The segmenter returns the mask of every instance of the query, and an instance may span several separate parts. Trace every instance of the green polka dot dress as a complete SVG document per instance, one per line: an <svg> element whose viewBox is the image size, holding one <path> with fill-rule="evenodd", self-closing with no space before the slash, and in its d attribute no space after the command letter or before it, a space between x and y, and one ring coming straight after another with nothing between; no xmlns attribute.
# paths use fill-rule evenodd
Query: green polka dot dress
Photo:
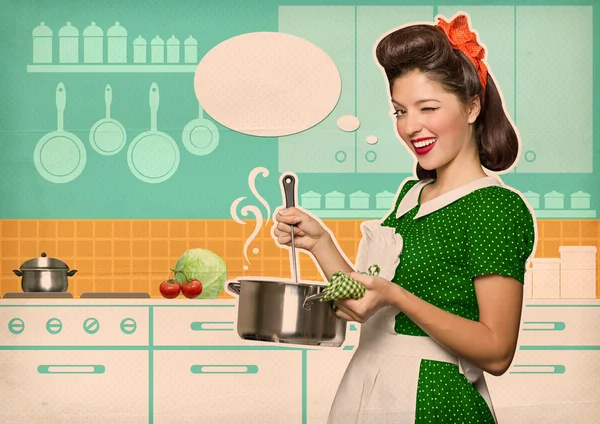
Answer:
<svg viewBox="0 0 600 424"><path fill-rule="evenodd" d="M407 194L420 181L411 179L403 185L392 213L381 224L393 228L403 237L403 248L393 281L424 300L448 312L475 321L480 320L473 278L487 274L498 274L511 277L520 282L524 282L525 264L534 247L535 223L527 205L517 193L498 185L492 185L477 189L460 196L449 193L422 205L419 200L422 188L431 181L418 187L418 193L412 192L413 200L404 201ZM415 419L415 423L495 423L494 419L484 399L454 364L430 360L422 360L419 372ZM395 318L395 331L400 334L427 337L426 333L401 312Z"/></svg>

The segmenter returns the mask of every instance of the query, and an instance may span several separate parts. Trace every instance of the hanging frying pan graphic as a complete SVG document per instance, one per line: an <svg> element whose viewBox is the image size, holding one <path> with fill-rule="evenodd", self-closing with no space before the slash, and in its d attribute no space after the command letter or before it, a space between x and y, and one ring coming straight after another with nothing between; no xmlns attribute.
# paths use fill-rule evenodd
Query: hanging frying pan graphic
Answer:
<svg viewBox="0 0 600 424"><path fill-rule="evenodd" d="M90 143L95 151L103 155L113 155L122 150L126 143L126 132L122 124L110 117L110 110L112 102L112 89L110 85L106 85L105 93L106 117L96 122L90 130L89 139Z"/></svg>
<svg viewBox="0 0 600 424"><path fill-rule="evenodd" d="M151 129L139 135L133 140L129 146L127 154L127 159L130 170L139 180L149 183L159 183L167 180L175 173L178 167L180 159L179 148L173 139L167 134L157 130L157 113L159 106L159 90L156 83L152 83L150 88L149 99L151 114Z"/></svg>
<svg viewBox="0 0 600 424"><path fill-rule="evenodd" d="M210 154L218 146L219 140L219 133L214 123L209 120L203 118L203 108L199 103L199 118L190 121L185 127L182 134L182 140L185 147L190 153L201 156Z"/></svg>
<svg viewBox="0 0 600 424"><path fill-rule="evenodd" d="M40 175L50 182L57 183L66 183L71 181L78 177L84 169L86 162L86 151L84 146L80 139L75 135L64 130L64 113L66 106L66 89L62 82L58 84L56 91L56 104L58 115L57 131L46 134L37 144L34 151L34 163L36 168Z"/></svg>

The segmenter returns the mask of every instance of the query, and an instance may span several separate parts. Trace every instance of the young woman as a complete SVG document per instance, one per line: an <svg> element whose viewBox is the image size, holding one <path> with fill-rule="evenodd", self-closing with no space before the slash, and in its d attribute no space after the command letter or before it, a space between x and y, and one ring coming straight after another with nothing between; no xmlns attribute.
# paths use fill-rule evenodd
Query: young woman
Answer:
<svg viewBox="0 0 600 424"><path fill-rule="evenodd" d="M535 223L527 204L517 192L503 186L483 170L504 171L513 165L520 151L517 135L506 115L499 92L483 61L484 51L469 28L467 16L460 14L451 22L440 19L437 25L412 25L393 31L381 39L376 50L376 56L388 79L392 104L395 111L397 133L417 160L417 179L409 179L400 186L394 207L389 215L377 223L380 230L392 228L402 239L402 252L390 279L357 273L340 250L333 236L321 221L298 208L278 211L273 234L281 246L291 243L291 224L295 224L295 246L311 253L328 279L337 271L343 271L366 287L366 295L360 299L336 300L337 315L344 320L362 322L360 342L337 392L329 418L329 423L493 423L497 420L482 371L499 377L509 368L515 352L520 322L525 265L534 248ZM390 252L389 245L375 246L389 234L381 230L381 237L370 237L372 251Z"/></svg>

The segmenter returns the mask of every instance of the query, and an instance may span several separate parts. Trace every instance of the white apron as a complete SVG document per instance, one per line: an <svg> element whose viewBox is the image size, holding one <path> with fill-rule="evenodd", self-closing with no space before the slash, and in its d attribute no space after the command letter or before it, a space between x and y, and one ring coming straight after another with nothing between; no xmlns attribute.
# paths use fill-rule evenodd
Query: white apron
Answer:
<svg viewBox="0 0 600 424"><path fill-rule="evenodd" d="M387 307L380 310L361 326L359 345L346 371L336 394L329 416L328 424L413 424L415 420L415 412L421 359L426 359L452 363L459 366L459 370L473 385L485 400L496 422L496 417L482 370L465 360L459 358L428 337L400 335L394 331L395 317L400 311L392 307ZM374 262L381 266L381 277L391 280L398 264L402 243L399 234L389 232L390 228L381 226L381 221L368 221L360 225L364 236L360 243L357 258L357 270L363 271Z"/></svg>

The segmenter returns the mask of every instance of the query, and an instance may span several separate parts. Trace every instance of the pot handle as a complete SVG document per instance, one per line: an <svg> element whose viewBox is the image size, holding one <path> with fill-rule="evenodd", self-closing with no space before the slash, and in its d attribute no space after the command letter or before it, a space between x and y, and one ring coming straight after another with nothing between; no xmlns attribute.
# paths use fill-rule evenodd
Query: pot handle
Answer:
<svg viewBox="0 0 600 424"><path fill-rule="evenodd" d="M239 296L240 295L241 287L241 283L238 281L228 281L228 285L227 286L230 291L238 295Z"/></svg>
<svg viewBox="0 0 600 424"><path fill-rule="evenodd" d="M74 275L77 271L76 269L69 271L67 274L68 277L70 277Z"/></svg>
<svg viewBox="0 0 600 424"><path fill-rule="evenodd" d="M12 271L18 276L21 277L23 276L23 274L20 270L16 270L16 269Z"/></svg>

